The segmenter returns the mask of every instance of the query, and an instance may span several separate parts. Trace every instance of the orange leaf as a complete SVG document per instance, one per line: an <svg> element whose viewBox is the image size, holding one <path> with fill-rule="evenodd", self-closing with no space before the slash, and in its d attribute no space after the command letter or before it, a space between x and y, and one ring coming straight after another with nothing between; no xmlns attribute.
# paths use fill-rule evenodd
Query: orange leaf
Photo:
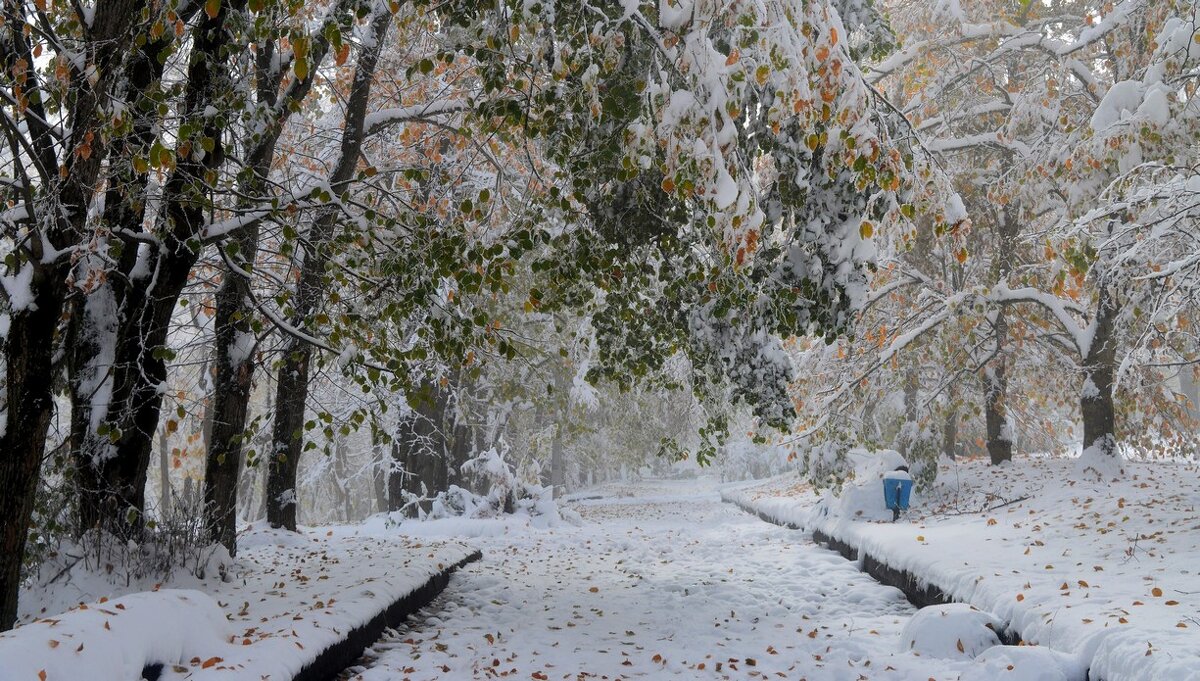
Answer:
<svg viewBox="0 0 1200 681"><path fill-rule="evenodd" d="M206 669L210 668L223 661L221 657L214 656L204 661L201 665L201 669Z"/></svg>

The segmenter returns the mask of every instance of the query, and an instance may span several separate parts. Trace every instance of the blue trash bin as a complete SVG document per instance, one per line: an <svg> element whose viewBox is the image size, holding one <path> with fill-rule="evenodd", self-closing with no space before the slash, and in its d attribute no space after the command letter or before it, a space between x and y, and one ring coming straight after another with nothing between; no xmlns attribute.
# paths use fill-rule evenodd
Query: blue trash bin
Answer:
<svg viewBox="0 0 1200 681"><path fill-rule="evenodd" d="M893 521L897 520L901 511L908 510L913 482L907 471L897 470L885 474L883 481L885 503L888 508L893 511Z"/></svg>

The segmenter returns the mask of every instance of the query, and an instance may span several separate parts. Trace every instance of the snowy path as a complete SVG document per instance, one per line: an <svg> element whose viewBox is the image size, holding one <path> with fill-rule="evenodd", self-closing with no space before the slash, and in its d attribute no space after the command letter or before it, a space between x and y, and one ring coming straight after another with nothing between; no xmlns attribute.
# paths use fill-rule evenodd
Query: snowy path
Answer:
<svg viewBox="0 0 1200 681"><path fill-rule="evenodd" d="M634 496L573 503L585 523L544 530L522 529L473 540L484 552L484 560L456 574L447 590L425 613L377 645L369 668L349 678L401 680L492 678L539 679L644 678L957 679L971 664L896 653L900 629L914 610L896 589L879 585L842 558L808 542L801 533L770 525L720 502L714 488L693 482L645 484L623 490Z"/></svg>

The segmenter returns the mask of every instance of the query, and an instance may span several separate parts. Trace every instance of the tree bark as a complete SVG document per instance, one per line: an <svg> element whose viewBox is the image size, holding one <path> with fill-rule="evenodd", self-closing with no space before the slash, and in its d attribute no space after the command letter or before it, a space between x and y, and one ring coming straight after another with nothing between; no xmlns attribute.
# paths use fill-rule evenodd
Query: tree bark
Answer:
<svg viewBox="0 0 1200 681"><path fill-rule="evenodd" d="M1008 427L1006 407L1008 381L1007 372L1007 359L1005 347L1008 334L1008 326L1006 312L1002 307L996 310L993 324L996 349L996 357L983 369L985 423L987 439L986 444L992 466L1012 459L1012 448L1011 433Z"/></svg>
<svg viewBox="0 0 1200 681"><path fill-rule="evenodd" d="M296 476L303 445L303 426L313 346L294 334L289 339L279 373L272 447L268 469L268 522L274 526L296 531ZM385 36L393 19L389 11L381 11L372 19L370 34L373 40L364 46L358 60L347 104L339 159L329 183L336 194L344 191L357 167L365 134L364 123L371 84ZM328 250L337 224L337 208L331 207L320 212L314 220L304 250L304 256L291 321L296 330L308 328L309 317L317 308L325 292L325 268L329 258Z"/></svg>
<svg viewBox="0 0 1200 681"><path fill-rule="evenodd" d="M983 369L984 404L987 447L991 464L998 465L1012 459L1013 451L1012 434L1008 424L1007 404L1008 398L1008 346L1009 329L1006 309L1002 306L996 309L993 325L994 335L994 358ZM1020 229L1018 207L1006 204L999 217L997 228L995 283L1006 283L1014 265L1016 244Z"/></svg>
<svg viewBox="0 0 1200 681"><path fill-rule="evenodd" d="M6 427L0 439L0 453L0 526L0 631L11 629L16 621L21 569L53 403L50 380L54 345L53 338L61 307L61 293L48 281L38 287L35 308L12 312L10 330L4 346L6 366Z"/></svg>
<svg viewBox="0 0 1200 681"><path fill-rule="evenodd" d="M1113 394L1116 352L1116 318L1119 311L1118 302L1107 284L1100 281L1092 339L1083 363L1084 386L1081 392L1081 413L1084 427L1083 446L1085 455L1109 457L1115 460L1119 458L1115 433L1115 411Z"/></svg>
<svg viewBox="0 0 1200 681"><path fill-rule="evenodd" d="M373 419L371 423L372 463L372 486L375 502L375 512L385 512L390 510L388 495L388 473L390 469L390 465L379 426Z"/></svg>

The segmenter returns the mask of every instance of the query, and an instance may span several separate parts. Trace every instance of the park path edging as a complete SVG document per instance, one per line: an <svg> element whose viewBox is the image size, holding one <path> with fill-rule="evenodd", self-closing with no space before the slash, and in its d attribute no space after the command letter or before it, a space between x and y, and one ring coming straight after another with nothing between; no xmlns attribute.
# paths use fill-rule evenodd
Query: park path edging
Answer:
<svg viewBox="0 0 1200 681"><path fill-rule="evenodd" d="M341 640L325 649L309 664L303 668L293 677L291 681L328 681L334 679L347 668L359 660L364 651L381 637L386 629L397 626L434 600L448 585L451 575L460 568L482 558L482 551L476 550L459 561L434 574L422 585L390 605L365 624L347 632Z"/></svg>
<svg viewBox="0 0 1200 681"><path fill-rule="evenodd" d="M814 528L811 532L813 541L823 547L838 553L848 560L856 563L860 570L880 583L900 590L914 607L921 608L933 605L940 605L958 602L949 595L949 591L909 571L893 568L884 561L863 551L841 539ZM722 501L729 503L745 512L756 516L766 522L795 530L806 530L801 526L793 522L779 520L761 510L755 508L738 499L732 498L722 493ZM1003 630L997 633L1003 645L1017 645L1021 639L1020 634L1009 622L1005 621Z"/></svg>

